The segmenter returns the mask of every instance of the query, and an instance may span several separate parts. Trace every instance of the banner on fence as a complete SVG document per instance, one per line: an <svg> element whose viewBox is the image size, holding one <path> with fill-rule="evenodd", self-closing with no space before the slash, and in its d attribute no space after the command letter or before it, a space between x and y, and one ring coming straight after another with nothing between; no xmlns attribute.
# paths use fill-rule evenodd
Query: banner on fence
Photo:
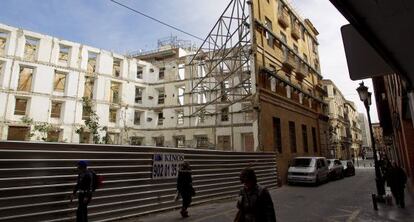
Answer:
<svg viewBox="0 0 414 222"><path fill-rule="evenodd" d="M153 161L152 178L155 179L159 179L176 178L181 165L184 161L184 154L180 153L155 153L153 156Z"/></svg>

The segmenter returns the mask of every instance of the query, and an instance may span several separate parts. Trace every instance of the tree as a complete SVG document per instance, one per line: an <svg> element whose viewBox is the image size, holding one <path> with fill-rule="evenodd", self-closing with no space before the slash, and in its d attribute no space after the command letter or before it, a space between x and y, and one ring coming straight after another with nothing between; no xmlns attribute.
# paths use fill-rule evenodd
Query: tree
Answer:
<svg viewBox="0 0 414 222"><path fill-rule="evenodd" d="M93 138L93 142L94 144L98 144L102 143L106 144L109 142L107 130L107 127L100 127L99 122L99 116L95 113L97 112L92 109L92 100L87 97L82 97L83 112L86 112L82 114L82 115L86 116L85 121L85 126L82 126L75 131L77 134L81 135L85 132L87 128L90 133L92 134ZM101 138L99 131L104 131L105 135L105 136Z"/></svg>
<svg viewBox="0 0 414 222"><path fill-rule="evenodd" d="M21 120L24 124L32 126L28 136L30 138L36 135L37 135L37 140L42 140L46 142L51 142L50 138L48 138L48 134L51 132L58 130L49 123L44 123L46 122L40 123L34 122L33 119L26 116L22 116Z"/></svg>

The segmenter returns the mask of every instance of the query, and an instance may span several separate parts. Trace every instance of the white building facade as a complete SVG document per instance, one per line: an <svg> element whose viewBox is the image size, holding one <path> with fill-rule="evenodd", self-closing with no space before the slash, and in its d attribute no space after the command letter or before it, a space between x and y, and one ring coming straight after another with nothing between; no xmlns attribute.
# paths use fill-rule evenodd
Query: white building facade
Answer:
<svg viewBox="0 0 414 222"><path fill-rule="evenodd" d="M150 145L176 147L194 147L209 148L216 146L221 149L234 150L244 150L242 134L253 134L253 117L244 111L244 104L235 104L220 113L221 115L203 117L190 115L196 110L195 104L207 103L203 95L193 96L188 93L191 88L190 68L186 65L193 52L187 50L167 48L159 51L176 53L172 58L152 63L139 59L68 41L45 35L0 24L0 140L44 140L73 143L92 143L92 137L88 131L80 134L75 131L85 124L85 112L81 98L86 97L92 101L92 108L99 118L100 131L101 137L108 135L112 144ZM44 135L35 130L35 125L50 124L54 130L49 131ZM28 124L21 119L29 118L34 124ZM108 128L102 132L102 127Z"/></svg>

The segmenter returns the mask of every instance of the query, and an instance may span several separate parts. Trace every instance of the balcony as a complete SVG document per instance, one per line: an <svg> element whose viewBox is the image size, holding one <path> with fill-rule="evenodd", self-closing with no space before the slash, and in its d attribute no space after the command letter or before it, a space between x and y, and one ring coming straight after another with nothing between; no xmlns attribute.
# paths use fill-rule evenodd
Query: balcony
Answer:
<svg viewBox="0 0 414 222"><path fill-rule="evenodd" d="M298 60L296 63L296 69L295 67L296 77L300 82L309 75L309 70L306 64L305 64Z"/></svg>
<svg viewBox="0 0 414 222"><path fill-rule="evenodd" d="M298 23L297 25L295 21L294 25L292 25L291 30L291 35L295 40L299 40L301 36L300 33L300 29Z"/></svg>
<svg viewBox="0 0 414 222"><path fill-rule="evenodd" d="M287 28L289 25L289 13L285 10L283 9L278 12L278 21L280 25L284 28Z"/></svg>
<svg viewBox="0 0 414 222"><path fill-rule="evenodd" d="M296 63L295 56L286 49L284 49L284 57L282 63L282 68L285 72L289 73L295 69L296 65Z"/></svg>

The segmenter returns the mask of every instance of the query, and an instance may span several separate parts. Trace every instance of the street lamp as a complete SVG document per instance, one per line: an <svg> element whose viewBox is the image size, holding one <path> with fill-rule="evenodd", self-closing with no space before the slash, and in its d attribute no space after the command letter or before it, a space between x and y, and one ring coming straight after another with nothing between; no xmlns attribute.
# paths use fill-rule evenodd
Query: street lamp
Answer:
<svg viewBox="0 0 414 222"><path fill-rule="evenodd" d="M368 91L368 87L364 86L364 82L361 82L359 87L357 89L360 99L363 102L366 109L368 119L371 138L373 151L375 172L376 177L375 180L376 180L377 198L378 199L382 200L382 196L385 194L385 190L384 183L379 167L376 148L372 128L371 118L370 115L371 95L373 93L369 92ZM374 203L374 208L376 208L376 203Z"/></svg>

